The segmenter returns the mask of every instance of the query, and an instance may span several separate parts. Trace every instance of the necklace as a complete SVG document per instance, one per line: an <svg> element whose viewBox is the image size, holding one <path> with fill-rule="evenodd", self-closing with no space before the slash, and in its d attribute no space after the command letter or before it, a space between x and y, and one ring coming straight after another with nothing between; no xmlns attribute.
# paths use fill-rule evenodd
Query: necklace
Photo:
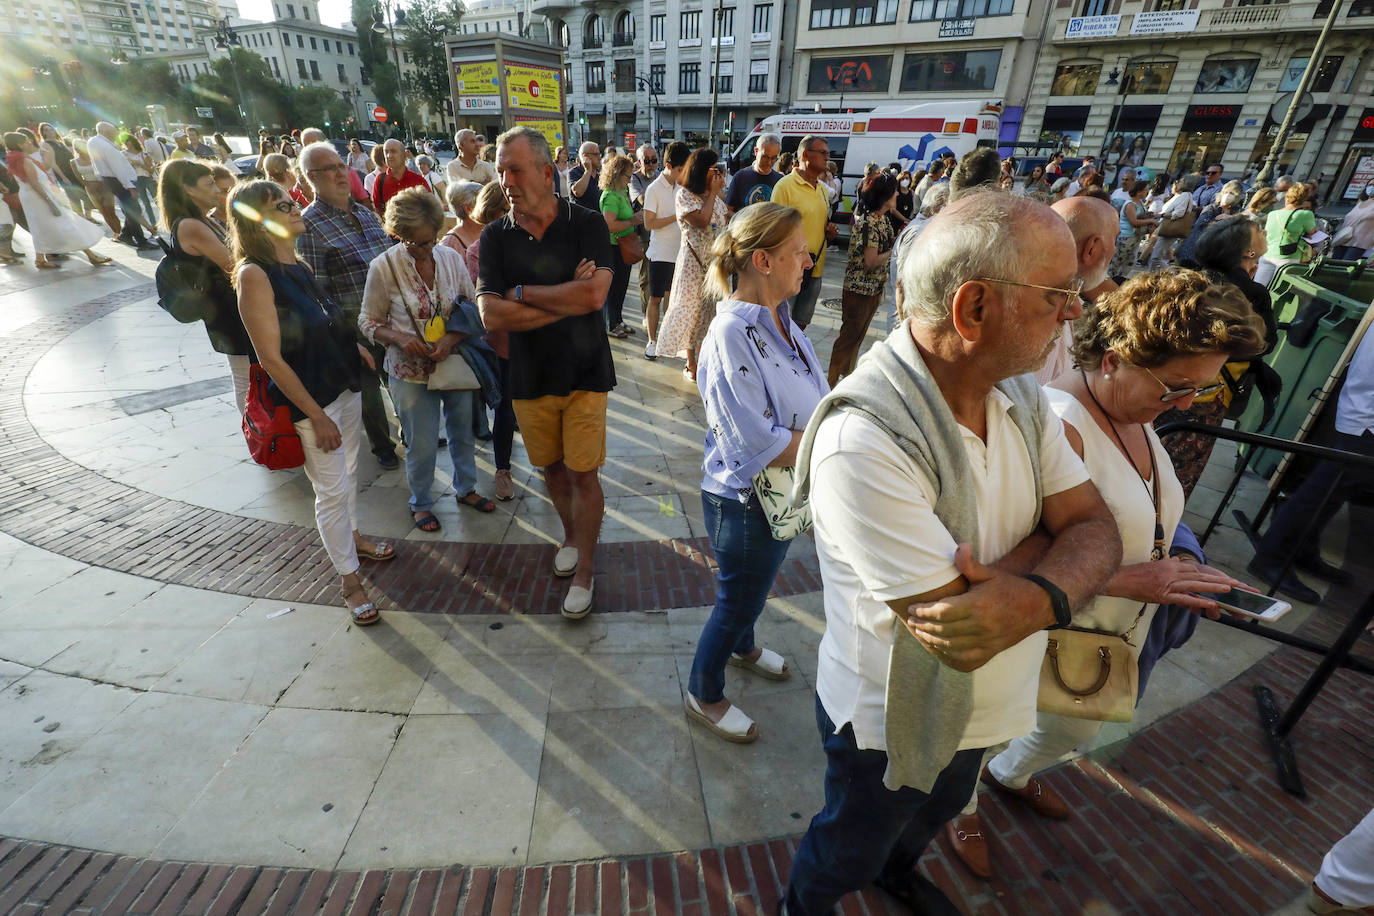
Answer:
<svg viewBox="0 0 1374 916"><path fill-rule="evenodd" d="M1164 536L1160 511L1160 493L1158 469L1153 449L1146 434L1146 443L1151 469L1151 480L1147 482L1136 466L1113 420L1095 396L1084 370L1080 369L1080 374L1089 397L1107 422L1124 456L1135 472L1149 495L1155 515L1153 548L1151 552L1151 559L1156 561L1164 559L1165 553Z"/></svg>

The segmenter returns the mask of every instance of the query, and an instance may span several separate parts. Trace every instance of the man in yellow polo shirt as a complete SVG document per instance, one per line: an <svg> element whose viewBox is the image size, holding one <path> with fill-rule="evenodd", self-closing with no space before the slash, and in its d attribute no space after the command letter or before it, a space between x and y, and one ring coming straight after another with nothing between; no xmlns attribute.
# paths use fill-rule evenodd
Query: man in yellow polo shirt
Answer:
<svg viewBox="0 0 1374 916"><path fill-rule="evenodd" d="M772 194L772 202L796 208L802 215L802 224L814 267L804 278L800 290L790 303L790 318L804 330L812 319L820 291L826 243L836 237L838 230L829 220L830 208L828 192L820 181L828 166L828 142L821 136L805 136L798 145L799 165L775 185Z"/></svg>

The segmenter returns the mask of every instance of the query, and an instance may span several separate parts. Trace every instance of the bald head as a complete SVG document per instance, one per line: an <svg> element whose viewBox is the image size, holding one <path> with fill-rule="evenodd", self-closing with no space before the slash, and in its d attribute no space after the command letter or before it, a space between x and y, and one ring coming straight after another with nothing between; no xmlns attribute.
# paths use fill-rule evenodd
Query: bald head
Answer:
<svg viewBox="0 0 1374 916"><path fill-rule="evenodd" d="M327 139L323 130L314 127L303 129L300 134L300 141L303 146L324 141Z"/></svg>
<svg viewBox="0 0 1374 916"><path fill-rule="evenodd" d="M1119 227L1119 217L1112 204L1094 197L1071 197L1055 202L1051 207L1063 220L1072 234L1077 256L1078 274L1084 281L1085 289L1094 289L1105 281L1114 250Z"/></svg>

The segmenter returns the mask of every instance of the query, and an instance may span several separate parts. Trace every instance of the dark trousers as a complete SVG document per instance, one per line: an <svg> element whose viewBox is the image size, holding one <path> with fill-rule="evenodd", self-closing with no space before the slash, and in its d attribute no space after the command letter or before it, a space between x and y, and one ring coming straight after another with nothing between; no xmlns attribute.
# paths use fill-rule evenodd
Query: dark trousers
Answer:
<svg viewBox="0 0 1374 916"><path fill-rule="evenodd" d="M848 723L838 732L817 697L816 718L826 756L825 807L813 819L794 856L786 896L786 910L789 916L827 915L845 894L861 889L882 876L898 880L911 871L924 850L945 823L961 812L974 790L984 749L959 750L940 774L929 795L908 786L891 792L882 783L889 759L883 750L859 750Z"/></svg>
<svg viewBox="0 0 1374 916"><path fill-rule="evenodd" d="M810 324L814 315L816 305L821 289L822 277L814 276L808 271L803 278L799 292L790 301L789 313L793 321L803 330Z"/></svg>
<svg viewBox="0 0 1374 916"><path fill-rule="evenodd" d="M148 218L142 211L138 198L134 191L123 186L118 179L106 177L100 179L114 196L123 215L123 228L119 236L140 245L147 241L143 229L145 225L150 227L151 223Z"/></svg>
<svg viewBox="0 0 1374 916"><path fill-rule="evenodd" d="M829 384L833 387L842 375L847 375L853 372L863 342L873 317L881 301L883 292L868 296L845 288L842 292L842 323L836 340L833 344L828 373Z"/></svg>
<svg viewBox="0 0 1374 916"><path fill-rule="evenodd" d="M628 288L631 270L631 265L626 264L621 256L618 247L613 252L613 279L605 301L603 310L607 329L612 329L623 322L623 309L624 299Z"/></svg>
<svg viewBox="0 0 1374 916"><path fill-rule="evenodd" d="M372 354L377 367L376 371L370 370L364 365L361 369L362 422L373 454L378 457L395 456L395 448L385 404L381 391L382 384L380 376L384 374L383 365L385 350L367 341L359 335L359 341ZM356 313L351 319L356 327Z"/></svg>
<svg viewBox="0 0 1374 916"><path fill-rule="evenodd" d="M751 493L747 502L702 491L705 526L718 566L718 584L715 605L699 639L689 680L689 691L703 703L716 703L724 698L725 670L732 653L749 654L755 650L754 625L762 611L777 574L785 558L790 542L775 539L756 495Z"/></svg>
<svg viewBox="0 0 1374 916"><path fill-rule="evenodd" d="M1374 481L1374 469L1359 467L1347 467L1341 482L1324 506L1317 512L1321 502L1341 472L1341 466L1329 461L1320 461L1276 512L1257 550L1257 558L1266 565L1279 566L1294 552L1300 558L1319 555L1321 535L1334 515L1349 498ZM1321 445L1374 457L1374 432L1367 431L1360 437L1334 431ZM1299 542L1315 515L1316 520L1304 542Z"/></svg>
<svg viewBox="0 0 1374 916"><path fill-rule="evenodd" d="M495 411L493 430L494 467L499 470L510 470L514 433L517 425L510 392L510 360L498 357L499 374L502 398Z"/></svg>

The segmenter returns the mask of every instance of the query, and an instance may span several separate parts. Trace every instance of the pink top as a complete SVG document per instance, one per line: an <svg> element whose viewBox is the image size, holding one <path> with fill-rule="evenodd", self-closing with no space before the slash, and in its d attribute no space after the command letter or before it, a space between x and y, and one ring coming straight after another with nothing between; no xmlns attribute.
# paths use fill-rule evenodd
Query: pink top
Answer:
<svg viewBox="0 0 1374 916"><path fill-rule="evenodd" d="M475 285L478 275L478 259L480 243L480 237L469 246L465 246L454 229L448 232L439 243L462 254L471 277ZM508 331L488 331L486 339L488 343L501 359L509 359Z"/></svg>

